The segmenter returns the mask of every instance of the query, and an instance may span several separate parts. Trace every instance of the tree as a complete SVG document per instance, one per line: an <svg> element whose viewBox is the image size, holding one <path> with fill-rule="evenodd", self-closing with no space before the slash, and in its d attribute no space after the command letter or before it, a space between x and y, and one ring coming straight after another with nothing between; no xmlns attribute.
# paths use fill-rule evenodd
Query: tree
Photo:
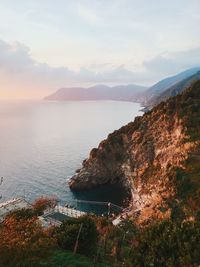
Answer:
<svg viewBox="0 0 200 267"><path fill-rule="evenodd" d="M51 209L55 207L57 203L57 198L55 197L41 197L37 199L36 199L32 205L33 207L33 209L37 215L42 215L45 210L47 209Z"/></svg>
<svg viewBox="0 0 200 267"><path fill-rule="evenodd" d="M22 218L14 214L10 214L12 215L7 216L1 225L0 230L0 267L24 267L39 266L41 259L45 259L50 253L52 248L54 248L56 243L54 239L48 235L48 231L43 229L39 223L36 217Z"/></svg>
<svg viewBox="0 0 200 267"><path fill-rule="evenodd" d="M35 215L37 218L37 213L31 208L24 208L20 209L14 210L7 215L7 218L12 217L16 218L18 220L22 220L22 219L24 220L33 218Z"/></svg>
<svg viewBox="0 0 200 267"><path fill-rule="evenodd" d="M71 250L73 251L81 225L82 223L82 227L79 238L77 252L81 254L88 255L92 255L95 253L98 239L98 234L94 220L88 216L82 216L84 217L68 219L63 222L60 227L57 228L56 231L55 235L59 246L63 249Z"/></svg>
<svg viewBox="0 0 200 267"><path fill-rule="evenodd" d="M182 222L164 221L155 223L151 226L145 229L140 230L134 241L134 246L132 252L132 262L133 266L138 266L145 267L149 266L162 267L196 267L200 265L200 222Z"/></svg>

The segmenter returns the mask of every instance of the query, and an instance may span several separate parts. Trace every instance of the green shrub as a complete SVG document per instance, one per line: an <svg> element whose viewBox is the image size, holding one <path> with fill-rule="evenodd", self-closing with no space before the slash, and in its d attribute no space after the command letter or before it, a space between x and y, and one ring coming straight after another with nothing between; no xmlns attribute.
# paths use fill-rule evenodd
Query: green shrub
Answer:
<svg viewBox="0 0 200 267"><path fill-rule="evenodd" d="M78 253L86 255L92 255L96 252L96 248L98 239L98 234L95 223L94 222L89 216L85 216L75 219L76 218L66 220L62 223L60 227L56 229L56 237L59 247L63 249L71 250L73 251L77 238L80 227L82 226L78 243L78 250L77 248Z"/></svg>
<svg viewBox="0 0 200 267"><path fill-rule="evenodd" d="M162 221L164 222L157 223L145 229L140 231L135 240L134 246L131 254L133 266L142 267L147 267L151 266L158 267L198 267L200 264L200 222L192 223L194 222L188 222L182 223L170 221Z"/></svg>

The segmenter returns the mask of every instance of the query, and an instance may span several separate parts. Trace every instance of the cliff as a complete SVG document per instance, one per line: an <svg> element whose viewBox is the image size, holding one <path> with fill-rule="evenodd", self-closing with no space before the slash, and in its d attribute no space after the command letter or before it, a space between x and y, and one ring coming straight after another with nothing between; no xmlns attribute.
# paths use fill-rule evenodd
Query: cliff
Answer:
<svg viewBox="0 0 200 267"><path fill-rule="evenodd" d="M139 224L148 222L154 219L159 219L168 218L172 216L181 216L184 218L192 218L197 215L200 209L200 111L200 81L198 81L181 94L169 99L165 102L163 102L141 117L137 117L134 121L109 135L108 138L100 143L98 148L94 148L90 153L89 158L84 161L82 167L70 181L70 186L72 190L82 190L92 188L101 184L111 183L111 184L120 182L124 187L131 192L132 196L130 216Z"/></svg>

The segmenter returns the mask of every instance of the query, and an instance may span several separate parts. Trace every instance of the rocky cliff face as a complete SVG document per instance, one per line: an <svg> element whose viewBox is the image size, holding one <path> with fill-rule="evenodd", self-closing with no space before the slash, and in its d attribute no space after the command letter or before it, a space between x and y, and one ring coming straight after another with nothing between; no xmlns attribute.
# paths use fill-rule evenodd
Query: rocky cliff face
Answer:
<svg viewBox="0 0 200 267"><path fill-rule="evenodd" d="M129 215L138 223L146 223L154 219L161 219L180 215L188 218L194 216L194 206L197 212L200 206L200 134L200 81L198 81L180 95L170 99L166 102L160 104L149 112L131 122L127 125L109 135L108 138L100 143L98 148L94 148L91 152L89 158L83 162L83 166L70 181L70 187L74 190L80 190L92 188L101 184L120 182L132 194L131 209Z"/></svg>

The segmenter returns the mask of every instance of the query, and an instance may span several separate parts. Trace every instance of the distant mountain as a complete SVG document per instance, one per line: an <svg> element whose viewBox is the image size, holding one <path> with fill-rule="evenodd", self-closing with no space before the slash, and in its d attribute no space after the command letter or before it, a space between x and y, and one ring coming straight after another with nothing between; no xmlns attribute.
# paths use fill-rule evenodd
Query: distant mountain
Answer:
<svg viewBox="0 0 200 267"><path fill-rule="evenodd" d="M74 101L95 100L106 100L127 101L137 101L137 98L140 93L145 91L147 89L146 87L132 84L130 85L120 85L112 87L111 87L104 85L97 85L92 87L86 88L78 87L66 88L62 88L58 90L54 93L46 97L45 96L45 100L58 101Z"/></svg>
<svg viewBox="0 0 200 267"><path fill-rule="evenodd" d="M160 81L151 87L145 92L144 97L145 99L146 97L146 101L148 101L152 98L159 95L166 90L175 84L195 74L199 71L200 71L200 67L196 67L194 68L193 68L186 70L185 71L178 74L177 75L166 78Z"/></svg>
<svg viewBox="0 0 200 267"><path fill-rule="evenodd" d="M44 98L45 100L54 101L74 101L97 100L107 100L124 101L137 102L142 103L146 110L151 109L150 108L171 96L173 96L182 91L189 85L198 78L193 77L196 73L200 71L200 67L196 67L187 70L178 74L164 79L155 84L149 88L133 84L127 85L121 85L110 87L111 86L101 85L101 84L87 88L80 87L62 88L58 90L54 93ZM187 82L187 77L189 79Z"/></svg>
<svg viewBox="0 0 200 267"><path fill-rule="evenodd" d="M159 95L151 98L146 102L145 106L149 109L150 109L155 106L161 102L166 100L171 97L175 96L180 93L184 91L187 87L191 86L195 81L200 80L200 71L196 73L195 74L176 83L172 86L167 89Z"/></svg>

